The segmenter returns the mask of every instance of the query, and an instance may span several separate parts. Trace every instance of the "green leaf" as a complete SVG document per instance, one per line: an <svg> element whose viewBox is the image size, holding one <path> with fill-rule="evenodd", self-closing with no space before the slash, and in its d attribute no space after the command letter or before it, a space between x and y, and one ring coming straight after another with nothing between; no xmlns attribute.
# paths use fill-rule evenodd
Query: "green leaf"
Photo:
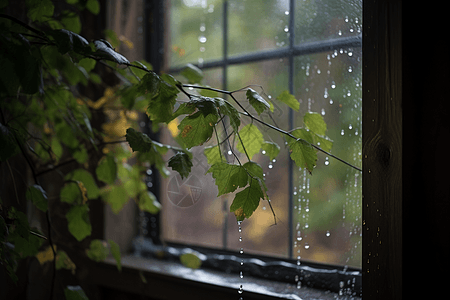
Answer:
<svg viewBox="0 0 450 300"><path fill-rule="evenodd" d="M172 115L178 92L179 92L177 88L163 80L153 72L148 72L142 79L139 84L138 91L139 94L144 95L149 99L149 105L147 109L147 113L150 119L156 123L160 123L169 122L173 119Z"/></svg>
<svg viewBox="0 0 450 300"><path fill-rule="evenodd" d="M41 22L46 20L50 17L52 17L54 11L54 7L53 3L49 0L27 0L26 3L28 7L28 11L27 15L29 19L33 21L37 21Z"/></svg>
<svg viewBox="0 0 450 300"><path fill-rule="evenodd" d="M93 70L96 64L96 60L89 58L83 58L77 63L87 71L85 72L89 72Z"/></svg>
<svg viewBox="0 0 450 300"><path fill-rule="evenodd" d="M303 121L305 125L309 130L318 135L324 136L326 133L327 127L325 122L321 114L312 112L307 112L304 117Z"/></svg>
<svg viewBox="0 0 450 300"><path fill-rule="evenodd" d="M250 104L251 104L258 114L259 115L265 110L270 108L270 104L255 91L253 89L249 88L246 93L247 99L248 99Z"/></svg>
<svg viewBox="0 0 450 300"><path fill-rule="evenodd" d="M240 124L240 118L239 113L235 107L227 101L223 99L219 98L214 98L216 105L219 110L221 114L228 116L230 121L230 124L235 132L238 132Z"/></svg>
<svg viewBox="0 0 450 300"><path fill-rule="evenodd" d="M150 212L148 213L154 214L158 213L161 207L161 204L157 201L156 197L152 192L148 191L140 194L139 197L138 202L138 206L141 211Z"/></svg>
<svg viewBox="0 0 450 300"><path fill-rule="evenodd" d="M126 139L133 151L137 151L146 152L150 151L152 146L153 141L149 138L147 134L140 132L139 132L132 128L128 128L126 132Z"/></svg>
<svg viewBox="0 0 450 300"><path fill-rule="evenodd" d="M87 171L83 169L78 169L73 171L65 176L65 180L67 181L71 180L76 181L81 181L86 189L87 191L87 196L89 199L93 199L98 198L100 194L99 189L92 175Z"/></svg>
<svg viewBox="0 0 450 300"><path fill-rule="evenodd" d="M190 84L199 83L200 83L203 78L203 72L197 67L189 63L181 72L180 74L186 78Z"/></svg>
<svg viewBox="0 0 450 300"><path fill-rule="evenodd" d="M82 192L80 189L79 185L75 182L69 182L64 185L60 192L60 201L72 204L81 204L82 202Z"/></svg>
<svg viewBox="0 0 450 300"><path fill-rule="evenodd" d="M0 162L6 161L9 158L13 156L19 152L20 151L18 146L17 145L13 132L10 131L7 127L0 123L0 144L2 145L0 148Z"/></svg>
<svg viewBox="0 0 450 300"><path fill-rule="evenodd" d="M252 124L249 124L240 130L239 134L242 141L242 144L240 139L237 144L237 150L242 153L247 153L250 159L259 152L264 142L264 139L262 134L256 126Z"/></svg>
<svg viewBox="0 0 450 300"><path fill-rule="evenodd" d="M311 145L312 141L312 134L304 129L297 129L292 131L292 135L298 138L297 140L289 137L288 139L288 143L290 150L290 156L294 161L298 167L307 169L311 173L316 165L317 159L317 154L315 150Z"/></svg>
<svg viewBox="0 0 450 300"><path fill-rule="evenodd" d="M333 141L329 138L326 136L322 136L315 134L314 137L313 137L316 144L325 151L329 152L332 148L333 144Z"/></svg>
<svg viewBox="0 0 450 300"><path fill-rule="evenodd" d="M121 211L125 204L129 201L130 197L128 192L124 185L118 185L114 186L110 186L106 191L102 192L102 196L103 200L109 204L113 212L113 213L117 214Z"/></svg>
<svg viewBox="0 0 450 300"><path fill-rule="evenodd" d="M43 189L40 185L33 185L28 188L26 192L26 199L30 201L40 210L44 212L46 212L48 207L48 201L46 192Z"/></svg>
<svg viewBox="0 0 450 300"><path fill-rule="evenodd" d="M13 206L8 213L8 218L13 220L13 226L10 227L9 234L6 240L14 245L14 252L18 254L22 258L33 256L37 254L42 243L42 240L38 237L29 233L30 229L27 216L23 212L17 211Z"/></svg>
<svg viewBox="0 0 450 300"><path fill-rule="evenodd" d="M103 158L99 163L99 164L96 169L96 174L98 179L108 184L113 184L115 181L117 177L117 165L115 160L113 156L108 155Z"/></svg>
<svg viewBox="0 0 450 300"><path fill-rule="evenodd" d="M95 40L94 44L97 50L94 54L95 55L101 58L104 58L115 62L119 64L130 64L129 60L122 55L116 52L107 41L103 40Z"/></svg>
<svg viewBox="0 0 450 300"><path fill-rule="evenodd" d="M66 10L62 12L64 16L61 19L61 24L62 22L64 28L78 34L79 33L81 32L82 25L81 23L80 16L74 12L68 11L70 10Z"/></svg>
<svg viewBox="0 0 450 300"><path fill-rule="evenodd" d="M68 222L68 227L69 231L79 242L91 234L92 229L89 218L89 210L88 205L84 205L76 205L72 207L66 215L66 218Z"/></svg>
<svg viewBox="0 0 450 300"><path fill-rule="evenodd" d="M80 286L66 286L68 287L64 289L64 295L66 300L89 300L87 296Z"/></svg>
<svg viewBox="0 0 450 300"><path fill-rule="evenodd" d="M269 156L270 161L271 160L275 159L278 155L280 151L280 147L275 143L267 141L265 141L262 146L261 148L262 148L264 152L262 153L264 154L268 156Z"/></svg>
<svg viewBox="0 0 450 300"><path fill-rule="evenodd" d="M229 164L225 162L221 162L215 164L211 166L207 173L212 173L212 177L215 179L215 183L218 188L218 196L235 191L239 187L243 187L247 185L248 179L248 175L244 167L237 165Z"/></svg>
<svg viewBox="0 0 450 300"><path fill-rule="evenodd" d="M91 50L88 41L83 37L71 31L64 29L59 29L57 30L53 30L49 32L49 35L53 37L60 53L64 54L72 50L78 53L84 54ZM92 66L92 61L94 61L94 67L95 65L95 60L87 58L84 58L82 64L88 63Z"/></svg>
<svg viewBox="0 0 450 300"><path fill-rule="evenodd" d="M180 256L180 260L183 265L187 267L193 269L197 269L201 267L202 261L196 254L192 253L185 253L181 255Z"/></svg>
<svg viewBox="0 0 450 300"><path fill-rule="evenodd" d="M75 269L76 271L76 266L64 250L59 250L57 251L56 262L56 270L64 269L69 270L71 270L74 275Z"/></svg>
<svg viewBox="0 0 450 300"><path fill-rule="evenodd" d="M207 97L212 97L212 98L220 96L218 95L220 94L216 91L211 90L207 89L200 89L199 92L200 95ZM206 87L210 88L210 86L208 85L203 86Z"/></svg>
<svg viewBox="0 0 450 300"><path fill-rule="evenodd" d="M285 90L277 97L277 101L278 100L288 105L288 106L296 111L298 111L300 106L299 102L297 101L295 97L286 90Z"/></svg>
<svg viewBox="0 0 450 300"><path fill-rule="evenodd" d="M259 205L260 199L264 199L264 194L258 181L254 179L250 180L250 185L240 192L236 194L234 199L230 207L230 211L235 213L237 220L241 221L245 218L249 218Z"/></svg>
<svg viewBox="0 0 450 300"><path fill-rule="evenodd" d="M97 262L104 261L107 257L109 254L109 250L108 245L105 241L97 239L95 239L91 241L89 249L86 249L86 253L89 258Z"/></svg>
<svg viewBox="0 0 450 300"><path fill-rule="evenodd" d="M86 8L92 13L96 15L100 12L100 5L98 1L99 0L88 0L86 4Z"/></svg>
<svg viewBox="0 0 450 300"><path fill-rule="evenodd" d="M216 146L205 147L203 152L207 159L207 161L209 165L213 165L217 163L219 163L223 161L223 158L220 151L220 147L216 145Z"/></svg>
<svg viewBox="0 0 450 300"><path fill-rule="evenodd" d="M179 173L182 179L185 177L187 178L189 175L191 171L191 167L193 166L192 162L190 158L187 154L182 152L179 152L173 156L169 159L168 166Z"/></svg>
<svg viewBox="0 0 450 300"><path fill-rule="evenodd" d="M89 157L86 149L84 145L80 144L73 153L72 155L73 157L78 163L83 164L88 161Z"/></svg>
<svg viewBox="0 0 450 300"><path fill-rule="evenodd" d="M189 149L195 146L201 145L210 139L213 133L214 127L218 119L217 115L211 113L206 115L201 111L199 111L194 114L186 117L182 120L178 126L180 132L179 136L184 144L185 147Z"/></svg>
<svg viewBox="0 0 450 300"><path fill-rule="evenodd" d="M114 240L109 239L108 241L110 245L112 255L116 261L116 265L119 272L121 272L122 267L121 264L121 257L120 248L118 244L113 241Z"/></svg>

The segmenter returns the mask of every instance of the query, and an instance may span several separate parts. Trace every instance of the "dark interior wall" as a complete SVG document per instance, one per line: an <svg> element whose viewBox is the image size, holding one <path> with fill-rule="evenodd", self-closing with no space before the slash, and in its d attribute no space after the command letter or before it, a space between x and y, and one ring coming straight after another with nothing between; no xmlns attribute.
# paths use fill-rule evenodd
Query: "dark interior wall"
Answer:
<svg viewBox="0 0 450 300"><path fill-rule="evenodd" d="M449 215L450 186L449 181L450 159L448 158L450 131L449 95L448 88L450 81L450 69L449 48L445 38L448 34L448 12L436 3L420 4L404 1L403 14L403 145L404 152L403 159L403 240L404 294L412 293L420 298L416 293L421 293L424 299L432 299L432 294L438 298L447 288L446 279L449 266L447 257L450 252Z"/></svg>

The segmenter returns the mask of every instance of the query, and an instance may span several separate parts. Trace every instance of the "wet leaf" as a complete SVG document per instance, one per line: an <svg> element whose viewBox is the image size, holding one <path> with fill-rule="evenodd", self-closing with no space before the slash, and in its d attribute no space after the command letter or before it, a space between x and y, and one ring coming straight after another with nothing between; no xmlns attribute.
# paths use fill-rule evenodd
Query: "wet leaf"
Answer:
<svg viewBox="0 0 450 300"><path fill-rule="evenodd" d="M205 115L202 111L198 111L192 115L186 117L182 120L178 126L180 132L179 136L185 147L189 149L195 146L201 145L210 139L213 133L214 127L218 119L217 115L212 113Z"/></svg>
<svg viewBox="0 0 450 300"><path fill-rule="evenodd" d="M212 173L212 175L218 188L218 196L235 191L239 187L243 187L247 185L248 179L248 175L244 167L237 165L230 164L223 162L213 164L207 173Z"/></svg>
<svg viewBox="0 0 450 300"><path fill-rule="evenodd" d="M239 215L238 221L242 221L244 219L241 217L249 218L257 208L261 199L264 199L264 194L258 181L251 178L250 185L240 192L236 194L234 199L230 207L230 212L234 212L242 209L242 211Z"/></svg>
<svg viewBox="0 0 450 300"><path fill-rule="evenodd" d="M262 144L261 148L266 152L264 154L270 157L268 158L271 160L275 159L278 155L280 151L280 148L277 143L266 141Z"/></svg>
<svg viewBox="0 0 450 300"><path fill-rule="evenodd" d="M242 141L238 140L237 145L237 150L243 154L248 153L250 160L255 154L259 153L260 149L264 142L264 139L262 134L256 126L252 124L248 124L238 132Z"/></svg>
<svg viewBox="0 0 450 300"><path fill-rule="evenodd" d="M109 60L111 60L119 64L128 64L130 63L127 58L126 58L122 55L116 52L106 41L102 40L95 40L94 44L97 50L94 54L95 55L101 58L105 58Z"/></svg>
<svg viewBox="0 0 450 300"><path fill-rule="evenodd" d="M203 72L197 67L191 64L187 64L187 66L182 70L180 74L186 78L190 84L199 83L200 83L203 78Z"/></svg>
<svg viewBox="0 0 450 300"><path fill-rule="evenodd" d="M263 98L254 90L250 88L249 88L246 93L247 99L248 99L250 104L251 104L258 114L259 115L265 110L270 108L270 104Z"/></svg>
<svg viewBox="0 0 450 300"><path fill-rule="evenodd" d="M288 105L288 106L296 111L298 111L300 106L299 102L297 101L295 97L286 90L287 91L283 91L276 99Z"/></svg>
<svg viewBox="0 0 450 300"><path fill-rule="evenodd" d="M311 133L303 129L297 129L292 131L292 135L298 138L297 140L292 138L288 138L288 143L290 151L290 156L294 161L298 167L307 169L311 173L315 166L317 161L317 154L315 149L311 145L313 139Z"/></svg>
<svg viewBox="0 0 450 300"><path fill-rule="evenodd" d="M182 152L179 152L173 156L169 159L168 166L179 173L182 179L186 177L186 179L189 175L191 171L191 167L193 166L192 162L190 158L187 154Z"/></svg>
<svg viewBox="0 0 450 300"><path fill-rule="evenodd" d="M202 261L196 254L192 253L185 253L181 255L180 256L180 260L183 265L187 267L193 269L197 269L201 267Z"/></svg>
<svg viewBox="0 0 450 300"><path fill-rule="evenodd" d="M26 195L27 200L31 201L38 209L44 212L46 212L48 207L48 201L46 192L43 189L40 185L32 185L34 186L30 186L27 190Z"/></svg>
<svg viewBox="0 0 450 300"><path fill-rule="evenodd" d="M327 127L325 122L321 114L312 112L307 112L304 117L303 121L305 125L309 130L318 135L324 136L326 133Z"/></svg>

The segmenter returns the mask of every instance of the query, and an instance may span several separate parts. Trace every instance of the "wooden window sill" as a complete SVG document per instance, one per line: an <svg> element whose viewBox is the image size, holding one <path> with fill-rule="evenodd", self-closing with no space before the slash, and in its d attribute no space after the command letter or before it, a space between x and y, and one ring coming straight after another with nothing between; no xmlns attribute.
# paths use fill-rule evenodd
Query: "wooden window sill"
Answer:
<svg viewBox="0 0 450 300"><path fill-rule="evenodd" d="M305 287L297 289L294 284L279 282L246 276L241 280L238 275L214 270L204 269L193 270L183 266L179 263L139 257L130 255L122 257L122 271L118 273L114 259L110 258L101 263L95 263L89 274L89 281L100 288L125 292L131 294L145 296L151 299L179 299L187 297L198 299L239 299L238 288L242 283L244 289L243 298L247 300L256 299L335 299L340 296L336 293ZM144 277L146 282L142 282ZM351 299L361 299L355 297Z"/></svg>

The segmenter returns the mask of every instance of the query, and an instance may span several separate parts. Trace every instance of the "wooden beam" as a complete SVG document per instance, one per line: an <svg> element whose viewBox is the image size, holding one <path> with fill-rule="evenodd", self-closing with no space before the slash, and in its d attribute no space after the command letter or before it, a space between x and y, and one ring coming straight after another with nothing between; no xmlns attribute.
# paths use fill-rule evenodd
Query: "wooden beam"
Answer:
<svg viewBox="0 0 450 300"><path fill-rule="evenodd" d="M400 1L363 1L363 165L363 244L362 248L363 254L362 268L363 272L363 296L364 300L377 299L402 299L402 152L402 25L402 6Z"/></svg>

